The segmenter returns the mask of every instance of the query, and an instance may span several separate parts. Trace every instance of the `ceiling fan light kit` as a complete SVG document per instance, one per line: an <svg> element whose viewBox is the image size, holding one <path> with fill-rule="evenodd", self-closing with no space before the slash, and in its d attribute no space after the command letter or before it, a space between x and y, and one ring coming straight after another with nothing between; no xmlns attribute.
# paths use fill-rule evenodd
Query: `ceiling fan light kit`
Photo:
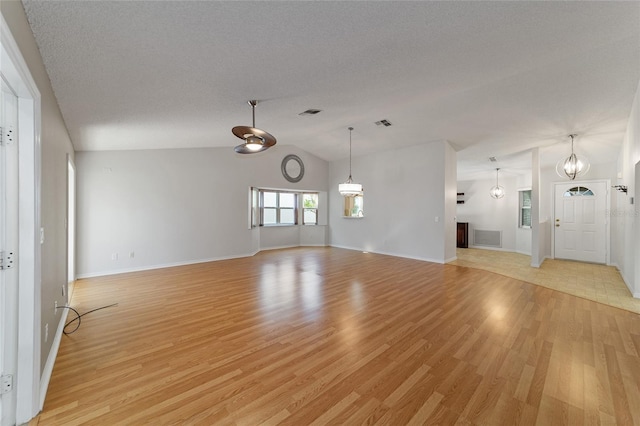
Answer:
<svg viewBox="0 0 640 426"><path fill-rule="evenodd" d="M561 159L556 166L556 172L561 177L567 177L571 180L575 180L579 176L586 174L590 168L589 161L584 157L577 156L574 152L574 138L578 136L574 134L569 135L571 142L571 155L565 159Z"/></svg>
<svg viewBox="0 0 640 426"><path fill-rule="evenodd" d="M232 128L232 133L237 137L244 140L244 143L235 147L234 149L236 153L247 154L261 152L276 144L276 138L268 132L255 127L255 108L258 102L257 100L251 100L247 103L252 107L252 127L244 126L236 126Z"/></svg>

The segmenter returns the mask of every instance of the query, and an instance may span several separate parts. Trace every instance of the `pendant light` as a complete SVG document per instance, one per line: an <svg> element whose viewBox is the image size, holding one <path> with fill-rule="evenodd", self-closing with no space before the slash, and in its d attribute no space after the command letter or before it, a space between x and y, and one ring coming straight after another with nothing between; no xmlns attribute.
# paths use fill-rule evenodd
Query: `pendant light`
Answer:
<svg viewBox="0 0 640 426"><path fill-rule="evenodd" d="M361 184L353 183L351 172L351 160L352 162L351 154L352 136L353 127L349 127L350 134L349 139L349 149L350 147L349 156L349 176L346 182L339 184L339 190L340 194L346 197L354 197L358 195L362 195L363 189Z"/></svg>
<svg viewBox="0 0 640 426"><path fill-rule="evenodd" d="M492 198L497 199L503 198L505 194L504 188L500 185L499 184L498 178L499 168L496 168L496 185L491 188L489 193Z"/></svg>
<svg viewBox="0 0 640 426"><path fill-rule="evenodd" d="M574 152L574 138L578 136L575 134L568 135L571 139L571 155L565 159L559 161L556 166L556 172L561 177L567 177L571 180L575 180L579 176L586 174L590 168L590 165L587 159L583 157L578 157Z"/></svg>
<svg viewBox="0 0 640 426"><path fill-rule="evenodd" d="M246 142L235 147L234 149L236 153L245 154L257 153L263 151L276 144L276 140L275 137L267 132L255 127L255 107L259 101L251 100L247 102L252 108L252 112L253 122L252 127L244 126L237 126L232 128L232 133L239 138Z"/></svg>

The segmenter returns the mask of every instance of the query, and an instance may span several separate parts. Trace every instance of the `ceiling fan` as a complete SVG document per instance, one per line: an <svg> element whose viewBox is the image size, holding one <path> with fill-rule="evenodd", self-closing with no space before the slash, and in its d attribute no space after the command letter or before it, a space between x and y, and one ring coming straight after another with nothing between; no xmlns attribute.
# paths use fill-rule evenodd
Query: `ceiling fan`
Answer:
<svg viewBox="0 0 640 426"><path fill-rule="evenodd" d="M252 108L252 112L253 122L252 127L244 126L236 126L232 128L232 133L237 137L244 140L244 143L235 147L234 149L236 153L247 154L261 152L276 144L276 138L268 132L255 127L255 107L259 101L256 100L251 100L247 102Z"/></svg>

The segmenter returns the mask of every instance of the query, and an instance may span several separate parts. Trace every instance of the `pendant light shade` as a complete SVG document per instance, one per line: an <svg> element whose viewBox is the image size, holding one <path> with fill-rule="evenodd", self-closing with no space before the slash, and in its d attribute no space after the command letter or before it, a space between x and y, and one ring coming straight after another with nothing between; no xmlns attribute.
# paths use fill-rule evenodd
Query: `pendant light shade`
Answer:
<svg viewBox="0 0 640 426"><path fill-rule="evenodd" d="M255 99L247 102L252 107L253 127L243 126L237 126L232 128L232 133L239 138L244 140L246 142L234 148L235 152L242 154L249 154L263 151L276 144L276 138L267 132L255 127L255 107L258 103Z"/></svg>
<svg viewBox="0 0 640 426"><path fill-rule="evenodd" d="M498 178L499 168L496 168L496 185L491 188L489 192L491 197L495 199L499 199L504 197L505 193L504 188L500 185L499 184Z"/></svg>
<svg viewBox="0 0 640 426"><path fill-rule="evenodd" d="M561 159L556 166L556 172L561 177L567 177L571 180L575 180L579 176L586 174L590 168L590 164L586 158L577 156L574 152L574 139L577 135L573 134L568 136L571 138L571 155L565 159Z"/></svg>
<svg viewBox="0 0 640 426"><path fill-rule="evenodd" d="M349 153L349 176L346 182L339 184L339 190L340 194L346 197L354 197L358 195L362 195L363 189L361 184L354 183L352 178L351 171L351 149L352 141L351 135L354 127L349 127L350 134L349 141L350 152Z"/></svg>

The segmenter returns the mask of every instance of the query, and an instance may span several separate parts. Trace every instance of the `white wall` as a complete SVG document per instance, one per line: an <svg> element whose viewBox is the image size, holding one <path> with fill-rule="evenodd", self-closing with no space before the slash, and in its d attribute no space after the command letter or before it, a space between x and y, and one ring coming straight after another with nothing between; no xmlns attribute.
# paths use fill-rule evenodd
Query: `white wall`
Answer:
<svg viewBox="0 0 640 426"><path fill-rule="evenodd" d="M457 192L463 192L464 196L458 198L465 200L464 204L457 204L457 221L469 223L469 246L474 248L473 229L485 230L502 231L502 250L509 251L516 251L516 231L518 227L518 187L516 177L500 174L499 184L505 188L505 196L500 199L492 199L488 192L496 183L495 177L485 180L463 181L458 182Z"/></svg>
<svg viewBox="0 0 640 426"><path fill-rule="evenodd" d="M267 230L248 229L248 191L251 186L286 189L325 191L328 178L328 163L293 146L276 146L261 154L249 155L235 154L232 148L89 152L79 152L76 156L78 183L78 276L83 277L219 259L252 255L264 247L300 245L299 227L280 227ZM283 156L294 153L305 162L305 176L299 183L288 183L281 174L280 167ZM313 241L306 232L304 242L324 244L324 240ZM113 253L117 253L117 260L113 260ZM326 210L320 214L326 218Z"/></svg>
<svg viewBox="0 0 640 426"><path fill-rule="evenodd" d="M627 285L634 296L640 299L640 226L639 222L640 212L638 205L638 188L636 183L639 179L637 164L640 160L640 84L635 97L619 158L617 172L621 173L621 179L612 180L612 184L628 186L627 195L616 191L614 197L617 202L616 210L612 210L615 226L612 226L612 246L617 247L611 262L617 265ZM630 204L633 197L635 204Z"/></svg>
<svg viewBox="0 0 640 426"><path fill-rule="evenodd" d="M49 335L46 342L43 331L41 338L41 370L44 370L61 316L61 310L54 312L54 301L63 306L66 302L66 297L62 295L62 288L67 289L67 244L65 222L67 215L67 155L74 155L73 148L40 54L22 7L22 3L18 1L2 1L0 10L8 25L41 95L41 202L40 209L41 225L44 229L45 237L44 242L41 246L41 311L36 319L40 321L42 330L49 324Z"/></svg>
<svg viewBox="0 0 640 426"><path fill-rule="evenodd" d="M330 241L332 246L354 249L432 261L441 263L449 260L455 239L454 217L455 207L455 153L447 142L440 141L353 158L352 168L354 181L364 186L364 217L356 219L342 217L342 198L337 190L338 184L345 181L348 176L348 159L330 163L329 192Z"/></svg>

